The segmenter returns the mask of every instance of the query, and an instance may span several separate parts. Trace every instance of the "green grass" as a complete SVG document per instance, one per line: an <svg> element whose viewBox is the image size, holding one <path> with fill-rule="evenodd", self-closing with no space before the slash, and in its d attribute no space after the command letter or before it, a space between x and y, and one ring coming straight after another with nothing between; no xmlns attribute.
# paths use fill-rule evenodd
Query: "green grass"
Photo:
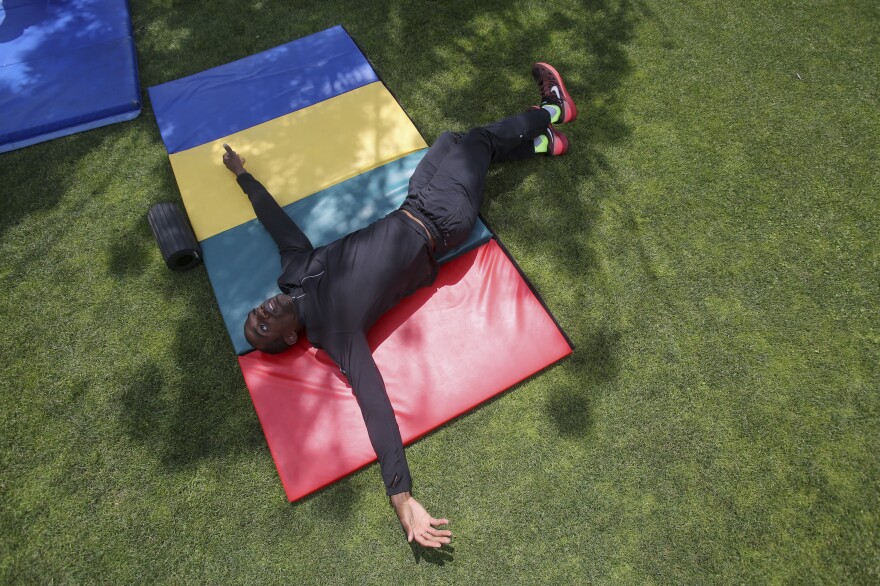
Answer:
<svg viewBox="0 0 880 586"><path fill-rule="evenodd" d="M880 161L879 11L875 2L661 2L657 0L429 2L187 2L132 0L142 88L206 69L340 23L347 27L430 143L442 130L463 128L520 110L535 99L528 65L539 58L558 65L580 105L583 117L567 129L574 148L567 158L508 165L492 170L484 212L578 346L575 355L408 448L417 493L432 512L452 519L453 548L426 553L405 545L372 466L297 504L287 504L203 269L179 275L166 270L145 219L153 203L180 199L148 100L139 119L0 155L0 316L3 326L0 384L0 580L4 583L691 583L876 583L880 578Z"/></svg>

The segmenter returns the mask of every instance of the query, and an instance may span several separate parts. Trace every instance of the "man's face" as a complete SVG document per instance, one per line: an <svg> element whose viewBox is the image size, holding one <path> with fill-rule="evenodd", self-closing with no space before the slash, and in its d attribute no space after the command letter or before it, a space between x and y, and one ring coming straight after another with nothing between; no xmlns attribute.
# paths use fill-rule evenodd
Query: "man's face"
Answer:
<svg viewBox="0 0 880 586"><path fill-rule="evenodd" d="M292 299L283 293L268 299L259 306L249 312L245 325L246 338L255 348L260 349L267 345L276 343L278 339L288 337L290 333L296 331L297 322Z"/></svg>

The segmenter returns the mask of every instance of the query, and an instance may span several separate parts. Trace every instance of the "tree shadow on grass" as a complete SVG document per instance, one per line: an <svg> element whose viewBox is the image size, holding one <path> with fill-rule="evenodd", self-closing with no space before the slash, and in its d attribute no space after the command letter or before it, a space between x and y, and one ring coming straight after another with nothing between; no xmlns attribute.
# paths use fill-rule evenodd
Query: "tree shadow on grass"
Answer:
<svg viewBox="0 0 880 586"><path fill-rule="evenodd" d="M196 308L177 321L173 345L169 353L175 360L176 366L147 361L126 376L119 397L122 422L129 436L151 447L164 467L172 471L189 468L201 460L265 446L265 442L244 387L241 375L223 329L209 313L216 308L207 294L198 294L195 288L187 285L178 291L189 297L186 306ZM185 279L177 273L168 278Z"/></svg>
<svg viewBox="0 0 880 586"><path fill-rule="evenodd" d="M150 172L146 176L160 180L149 186L151 201L138 210L131 210L127 223L116 235L115 244L110 248L106 264L109 272L121 280L140 277L149 267L151 253L157 246L148 218L149 209L161 201L179 202L180 196L166 157L153 162Z"/></svg>
<svg viewBox="0 0 880 586"><path fill-rule="evenodd" d="M6 189L0 201L0 236L24 219L33 214L54 208L66 192L75 175L74 163L84 158L90 153L101 148L107 137L105 132L86 132L50 142L34 145L0 155L2 159L0 181L12 189ZM40 173L33 173L35 159L41 160ZM98 197L103 191L96 188L92 195Z"/></svg>
<svg viewBox="0 0 880 586"><path fill-rule="evenodd" d="M149 249L152 233L145 215L118 235L117 242L110 251L108 262L109 271L119 277L140 275L147 269L150 257Z"/></svg>

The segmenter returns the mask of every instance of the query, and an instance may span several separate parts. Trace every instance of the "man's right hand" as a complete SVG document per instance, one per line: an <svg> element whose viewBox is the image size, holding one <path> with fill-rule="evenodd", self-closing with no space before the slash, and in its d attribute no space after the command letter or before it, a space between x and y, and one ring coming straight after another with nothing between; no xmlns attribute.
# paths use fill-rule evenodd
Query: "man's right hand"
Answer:
<svg viewBox="0 0 880 586"><path fill-rule="evenodd" d="M416 541L421 545L427 547L439 548L444 544L450 543L452 534L449 530L436 529L436 525L448 525L449 521L445 519L438 519L431 517L418 501L411 496L408 491L391 496L391 503L394 508L409 542Z"/></svg>
<svg viewBox="0 0 880 586"><path fill-rule="evenodd" d="M225 166L236 175L236 177L246 172L244 165L246 160L238 155L228 144L224 143L223 146L226 151L222 158Z"/></svg>

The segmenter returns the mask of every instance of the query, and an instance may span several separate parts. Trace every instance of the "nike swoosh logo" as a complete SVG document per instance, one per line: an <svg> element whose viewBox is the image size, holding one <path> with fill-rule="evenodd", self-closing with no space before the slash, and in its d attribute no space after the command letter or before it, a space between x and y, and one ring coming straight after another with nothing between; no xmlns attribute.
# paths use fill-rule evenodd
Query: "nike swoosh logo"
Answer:
<svg viewBox="0 0 880 586"><path fill-rule="evenodd" d="M561 94L558 87L556 86L552 86L550 90L550 91L556 95L557 99L562 100Z"/></svg>

